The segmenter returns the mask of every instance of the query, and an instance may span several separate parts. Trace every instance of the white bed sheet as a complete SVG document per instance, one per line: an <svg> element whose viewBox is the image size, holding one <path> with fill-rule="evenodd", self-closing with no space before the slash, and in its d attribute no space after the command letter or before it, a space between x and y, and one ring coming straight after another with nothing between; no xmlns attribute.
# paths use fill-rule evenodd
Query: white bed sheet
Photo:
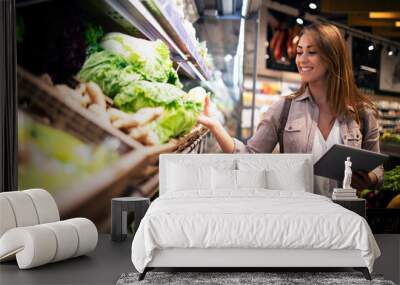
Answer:
<svg viewBox="0 0 400 285"><path fill-rule="evenodd" d="M155 249L176 248L269 248L280 249L284 248L297 249L356 249L361 251L361 255L370 271L376 258L380 256L380 251L367 222L360 216L334 203L326 197L305 192L258 189L243 189L239 191L221 191L215 192L195 191L173 192L164 194L152 203L141 223L134 238L132 246L132 261L136 269L141 273L152 258Z"/></svg>

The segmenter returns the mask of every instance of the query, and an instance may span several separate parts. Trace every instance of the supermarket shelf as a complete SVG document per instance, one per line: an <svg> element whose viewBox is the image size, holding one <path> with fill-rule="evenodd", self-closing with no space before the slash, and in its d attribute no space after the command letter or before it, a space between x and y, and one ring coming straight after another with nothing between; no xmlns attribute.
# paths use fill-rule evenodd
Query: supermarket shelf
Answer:
<svg viewBox="0 0 400 285"><path fill-rule="evenodd" d="M42 3L47 2L52 0L27 0L19 1L17 0L16 2L16 6L17 8L21 8L33 5Z"/></svg>
<svg viewBox="0 0 400 285"><path fill-rule="evenodd" d="M161 25L168 33L173 39L180 49L188 56L190 61L198 67L205 78L211 78L208 70L203 59L200 55L195 44L191 40L179 17L175 7L172 1L148 0L144 0L144 4L148 7L149 10L158 21Z"/></svg>
<svg viewBox="0 0 400 285"><path fill-rule="evenodd" d="M389 155L392 156L400 158L400 143L388 142L386 142L380 141L380 150L381 152Z"/></svg>
<svg viewBox="0 0 400 285"><path fill-rule="evenodd" d="M379 117L383 119L393 120L400 120L399 117L400 119L400 116L394 115L385 115L383 114Z"/></svg>
<svg viewBox="0 0 400 285"><path fill-rule="evenodd" d="M188 38L184 37L180 37L176 34L168 34L155 18L142 3L140 0L104 0L100 3L97 1L92 1L94 5L100 8L113 20L128 30L134 30L135 28L147 38L150 40L162 39L170 49L172 55L176 62L187 75L193 79L206 80L210 78L209 72L205 69L203 62L196 51L192 51L192 53L187 53L181 49L183 47L188 46ZM200 66L200 71L196 66Z"/></svg>
<svg viewBox="0 0 400 285"><path fill-rule="evenodd" d="M400 111L399 107L382 107L378 106L378 109L383 112L392 111Z"/></svg>

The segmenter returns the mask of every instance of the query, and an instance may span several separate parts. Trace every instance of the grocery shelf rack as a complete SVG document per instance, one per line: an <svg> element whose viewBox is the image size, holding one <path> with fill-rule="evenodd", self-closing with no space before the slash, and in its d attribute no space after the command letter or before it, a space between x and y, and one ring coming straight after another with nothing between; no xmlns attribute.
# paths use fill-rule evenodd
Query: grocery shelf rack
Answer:
<svg viewBox="0 0 400 285"><path fill-rule="evenodd" d="M203 60L181 24L173 10L172 4L165 0L162 6L160 1L151 1L147 1L148 7L152 7L151 11L139 0L91 0L92 5L101 10L113 20L128 30L134 27L149 40L154 40L159 39L165 42L169 47L174 60L182 69L186 75L193 79L197 79L202 81L211 79L210 72L205 65Z"/></svg>

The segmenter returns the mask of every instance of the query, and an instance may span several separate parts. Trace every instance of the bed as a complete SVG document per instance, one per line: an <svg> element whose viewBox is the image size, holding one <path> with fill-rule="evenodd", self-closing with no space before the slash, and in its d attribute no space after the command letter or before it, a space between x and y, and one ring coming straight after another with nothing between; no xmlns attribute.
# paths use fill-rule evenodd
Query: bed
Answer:
<svg viewBox="0 0 400 285"><path fill-rule="evenodd" d="M364 218L334 203L328 198L313 194L313 167L311 155L307 154L167 154L160 156L160 196L151 204L136 233L132 245L132 261L135 267L141 274L139 279L143 279L147 271L154 268L191 267L234 267L238 269L260 267L351 267L362 271L366 278L370 279L374 261L381 254L368 225Z"/></svg>

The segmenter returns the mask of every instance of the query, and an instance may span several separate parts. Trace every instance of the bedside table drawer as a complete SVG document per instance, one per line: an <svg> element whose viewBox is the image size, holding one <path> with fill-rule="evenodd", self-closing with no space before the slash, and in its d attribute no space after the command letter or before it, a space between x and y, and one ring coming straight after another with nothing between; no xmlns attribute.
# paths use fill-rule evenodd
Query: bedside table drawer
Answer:
<svg viewBox="0 0 400 285"><path fill-rule="evenodd" d="M358 214L364 218L366 218L366 203L365 199L360 199L358 200L332 200L333 202L338 204L345 208L354 212Z"/></svg>

